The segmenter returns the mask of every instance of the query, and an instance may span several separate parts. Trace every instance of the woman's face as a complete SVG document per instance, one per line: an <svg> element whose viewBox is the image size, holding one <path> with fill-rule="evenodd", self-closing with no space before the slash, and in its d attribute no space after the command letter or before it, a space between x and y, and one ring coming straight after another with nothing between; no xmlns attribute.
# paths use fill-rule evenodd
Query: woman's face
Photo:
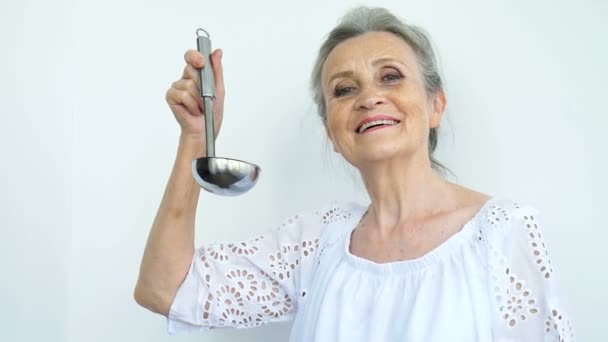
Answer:
<svg viewBox="0 0 608 342"><path fill-rule="evenodd" d="M343 155L345 159L355 166L362 165L367 162L399 157L409 158L415 156L428 159L428 139L429 129L439 125L445 106L445 96L443 92L431 97L426 93L424 83L414 52L404 40L393 34L385 32L372 32L346 40L336 46L329 55L322 70L322 86L327 108L326 129L336 151Z"/></svg>

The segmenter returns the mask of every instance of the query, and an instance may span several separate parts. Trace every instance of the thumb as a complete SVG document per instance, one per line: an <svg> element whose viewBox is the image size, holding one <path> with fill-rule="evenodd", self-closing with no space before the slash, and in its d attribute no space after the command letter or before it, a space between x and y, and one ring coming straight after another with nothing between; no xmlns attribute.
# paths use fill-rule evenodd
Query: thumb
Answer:
<svg viewBox="0 0 608 342"><path fill-rule="evenodd" d="M211 60L213 68L214 76L216 82L215 87L216 91L216 95L221 96L223 99L225 92L222 61L223 51L220 49L218 49L213 52L211 56Z"/></svg>

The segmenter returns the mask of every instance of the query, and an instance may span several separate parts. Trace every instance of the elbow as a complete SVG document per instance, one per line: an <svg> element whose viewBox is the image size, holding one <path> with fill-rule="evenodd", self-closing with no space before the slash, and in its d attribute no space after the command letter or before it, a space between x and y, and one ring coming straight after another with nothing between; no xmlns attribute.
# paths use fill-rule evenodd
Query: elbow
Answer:
<svg viewBox="0 0 608 342"><path fill-rule="evenodd" d="M143 286L137 285L132 296L137 304L151 311L162 315L168 318L172 301L168 296L155 293L146 290Z"/></svg>
<svg viewBox="0 0 608 342"><path fill-rule="evenodd" d="M133 293L133 297L136 303L141 306L148 309L149 297L144 291L141 286L137 285Z"/></svg>

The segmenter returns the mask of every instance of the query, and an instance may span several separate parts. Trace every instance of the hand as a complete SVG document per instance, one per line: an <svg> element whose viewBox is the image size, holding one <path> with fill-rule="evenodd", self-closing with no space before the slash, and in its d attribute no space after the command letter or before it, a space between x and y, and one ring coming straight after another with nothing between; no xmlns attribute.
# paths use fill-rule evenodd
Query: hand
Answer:
<svg viewBox="0 0 608 342"><path fill-rule="evenodd" d="M204 103L200 93L200 70L206 63L205 57L196 50L188 50L184 56L186 63L181 79L173 83L171 87L166 94L166 100L170 107L177 121L181 127L181 135L191 137L200 138L204 143L205 139L205 122L204 118L205 112ZM211 54L211 64L214 73L216 97L214 103L214 126L215 138L219 133L223 117L225 90L223 76L223 70L221 61L222 55L222 50L218 49Z"/></svg>

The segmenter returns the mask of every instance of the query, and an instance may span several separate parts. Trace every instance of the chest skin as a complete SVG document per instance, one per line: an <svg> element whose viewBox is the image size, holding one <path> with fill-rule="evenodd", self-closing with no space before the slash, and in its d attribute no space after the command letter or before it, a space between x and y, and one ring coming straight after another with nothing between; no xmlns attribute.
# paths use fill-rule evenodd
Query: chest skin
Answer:
<svg viewBox="0 0 608 342"><path fill-rule="evenodd" d="M390 234L381 234L379 230L369 225L362 220L352 233L349 248L351 254L378 263L384 263L414 259L423 256L437 247L461 230L467 222L471 220L479 210L479 206L475 205L454 211L450 213L429 218L419 222L415 222L395 228Z"/></svg>

